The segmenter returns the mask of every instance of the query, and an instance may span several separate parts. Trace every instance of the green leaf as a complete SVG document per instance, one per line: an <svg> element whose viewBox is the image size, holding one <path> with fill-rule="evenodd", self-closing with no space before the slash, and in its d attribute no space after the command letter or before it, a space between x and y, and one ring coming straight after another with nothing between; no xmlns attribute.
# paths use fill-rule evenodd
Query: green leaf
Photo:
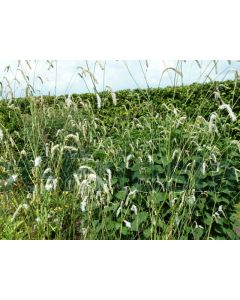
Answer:
<svg viewBox="0 0 240 300"><path fill-rule="evenodd" d="M137 216L136 217L138 220L139 224L147 220L149 215L148 212L139 212Z"/></svg>
<svg viewBox="0 0 240 300"><path fill-rule="evenodd" d="M213 223L213 217L208 213L207 212L204 219L204 223L209 226L210 225Z"/></svg>
<svg viewBox="0 0 240 300"><path fill-rule="evenodd" d="M122 224L117 222L115 222L115 230L117 230L121 228Z"/></svg>
<svg viewBox="0 0 240 300"><path fill-rule="evenodd" d="M236 233L232 230L228 228L226 229L227 228L223 228L224 233L232 240L236 240L237 238L237 237Z"/></svg>
<svg viewBox="0 0 240 300"><path fill-rule="evenodd" d="M116 192L118 193L115 195L117 199L121 200L125 200L127 192L125 190L123 191Z"/></svg>
<svg viewBox="0 0 240 300"><path fill-rule="evenodd" d="M135 164L129 168L133 171L139 171L141 168L140 164Z"/></svg>
<svg viewBox="0 0 240 300"><path fill-rule="evenodd" d="M128 182L128 178L124 177L122 177L119 179L119 183L122 187L123 186Z"/></svg>
<svg viewBox="0 0 240 300"><path fill-rule="evenodd" d="M139 230L139 226L148 219L149 215L147 212L139 212L137 216L136 216L134 221L133 221L131 225L131 229L134 231L138 231Z"/></svg>
<svg viewBox="0 0 240 300"><path fill-rule="evenodd" d="M147 239L149 239L151 236L151 228L147 228L149 229L145 229L143 232L144 237Z"/></svg>
<svg viewBox="0 0 240 300"><path fill-rule="evenodd" d="M122 227L121 234L124 235L128 235L129 233L129 232L128 228L124 227Z"/></svg>
<svg viewBox="0 0 240 300"><path fill-rule="evenodd" d="M204 232L204 229L200 228L197 228L193 230L193 235L195 240L199 240L202 236Z"/></svg>
<svg viewBox="0 0 240 300"><path fill-rule="evenodd" d="M181 175L183 176L179 175L173 175L173 177L172 178L175 183L184 184L188 183L187 182L187 178L186 180L185 176Z"/></svg>
<svg viewBox="0 0 240 300"><path fill-rule="evenodd" d="M168 193L166 192L156 192L158 193L153 193L149 195L147 199L149 200L147 201L154 203L154 204L158 204L165 201L167 199Z"/></svg>
<svg viewBox="0 0 240 300"><path fill-rule="evenodd" d="M106 152L98 150L99 151L95 151L93 154L93 157L96 159L104 159L106 155Z"/></svg>

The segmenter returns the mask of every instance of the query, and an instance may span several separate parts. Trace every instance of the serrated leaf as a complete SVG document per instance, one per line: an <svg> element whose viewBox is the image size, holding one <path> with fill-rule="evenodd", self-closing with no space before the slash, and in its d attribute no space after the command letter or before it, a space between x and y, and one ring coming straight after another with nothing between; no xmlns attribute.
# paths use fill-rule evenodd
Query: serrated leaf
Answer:
<svg viewBox="0 0 240 300"><path fill-rule="evenodd" d="M117 199L121 200L125 200L127 192L125 190L123 191L116 192L118 193L115 195Z"/></svg>
<svg viewBox="0 0 240 300"><path fill-rule="evenodd" d="M148 196L148 201L155 203L153 204L158 204L165 201L167 199L168 193L166 192L159 192L155 193L152 193L152 194Z"/></svg>

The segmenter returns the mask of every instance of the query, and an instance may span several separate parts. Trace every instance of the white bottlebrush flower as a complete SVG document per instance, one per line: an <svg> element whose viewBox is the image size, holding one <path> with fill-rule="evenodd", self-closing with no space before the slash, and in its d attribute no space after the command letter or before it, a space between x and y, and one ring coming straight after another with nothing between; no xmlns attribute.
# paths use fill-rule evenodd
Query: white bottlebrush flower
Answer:
<svg viewBox="0 0 240 300"><path fill-rule="evenodd" d="M213 112L210 116L210 122L214 122L217 118L218 117L217 113Z"/></svg>
<svg viewBox="0 0 240 300"><path fill-rule="evenodd" d="M96 94L97 102L97 108L100 109L101 107L101 99L98 93Z"/></svg>
<svg viewBox="0 0 240 300"><path fill-rule="evenodd" d="M46 157L49 157L49 143L46 143L45 146L45 151Z"/></svg>
<svg viewBox="0 0 240 300"><path fill-rule="evenodd" d="M29 207L29 205L25 203L21 205L23 206L22 207L27 210Z"/></svg>
<svg viewBox="0 0 240 300"><path fill-rule="evenodd" d="M153 163L153 159L152 155L148 155L148 160L151 165Z"/></svg>
<svg viewBox="0 0 240 300"><path fill-rule="evenodd" d="M4 135L2 129L0 129L0 142L2 142L4 137Z"/></svg>
<svg viewBox="0 0 240 300"><path fill-rule="evenodd" d="M117 101L116 94L113 92L111 92L112 102L113 100L113 105L116 106L117 105Z"/></svg>
<svg viewBox="0 0 240 300"><path fill-rule="evenodd" d="M89 174L87 178L89 182L96 182L97 178L96 174L90 173L92 174Z"/></svg>
<svg viewBox="0 0 240 300"><path fill-rule="evenodd" d="M51 177L50 176L47 180L46 185L45 183L45 188L47 192L54 191L56 190L57 186L57 179L55 179Z"/></svg>
<svg viewBox="0 0 240 300"><path fill-rule="evenodd" d="M76 147L70 146L66 146L62 147L63 152L64 150L69 151L78 152L78 149Z"/></svg>
<svg viewBox="0 0 240 300"><path fill-rule="evenodd" d="M136 205L132 205L131 209L132 213L133 211L136 216L138 212Z"/></svg>
<svg viewBox="0 0 240 300"><path fill-rule="evenodd" d="M125 225L127 228L131 228L131 223L129 221L125 220L124 221Z"/></svg>
<svg viewBox="0 0 240 300"><path fill-rule="evenodd" d="M55 152L60 146L59 144L55 144L57 145L52 145L51 148L51 155L53 156Z"/></svg>
<svg viewBox="0 0 240 300"><path fill-rule="evenodd" d="M137 192L137 190L135 188L134 190L129 192L128 196L130 199L131 196L135 196Z"/></svg>
<svg viewBox="0 0 240 300"><path fill-rule="evenodd" d="M118 217L122 209L122 206L121 206L117 209L116 216L117 217Z"/></svg>
<svg viewBox="0 0 240 300"><path fill-rule="evenodd" d="M188 202L191 206L192 205L196 202L195 191L194 189L192 192L192 196L191 194L188 198Z"/></svg>
<svg viewBox="0 0 240 300"><path fill-rule="evenodd" d="M79 192L82 198L83 196L84 198L84 195L88 194L89 188L89 181L86 179L84 180L80 183L79 190Z"/></svg>
<svg viewBox="0 0 240 300"><path fill-rule="evenodd" d="M214 97L215 101L222 100L221 97L221 96L219 92L220 91L215 91L214 93Z"/></svg>
<svg viewBox="0 0 240 300"><path fill-rule="evenodd" d="M110 169L106 169L106 171L108 175L108 185L111 192L113 195L112 182L112 173Z"/></svg>
<svg viewBox="0 0 240 300"><path fill-rule="evenodd" d="M218 133L218 130L216 125L215 122L217 118L218 117L216 113L212 113L210 117L209 126L209 132L211 133L215 132Z"/></svg>
<svg viewBox="0 0 240 300"><path fill-rule="evenodd" d="M25 150L23 150L25 149L21 150L20 154L23 156L26 156L27 154Z"/></svg>
<svg viewBox="0 0 240 300"><path fill-rule="evenodd" d="M203 162L202 167L202 174L205 175L206 173L206 164L207 163Z"/></svg>
<svg viewBox="0 0 240 300"><path fill-rule="evenodd" d="M63 129L58 129L56 135L56 137L63 132Z"/></svg>
<svg viewBox="0 0 240 300"><path fill-rule="evenodd" d="M129 192L129 194L127 196L125 203L126 207L128 205L129 201L131 198L134 199L136 195L137 191L136 188L135 190Z"/></svg>
<svg viewBox="0 0 240 300"><path fill-rule="evenodd" d="M107 184L105 183L102 184L103 192L108 195L109 193L109 189Z"/></svg>
<svg viewBox="0 0 240 300"><path fill-rule="evenodd" d="M51 168L49 168L45 169L45 171L43 173L43 177L48 174L51 173L52 169L51 171Z"/></svg>
<svg viewBox="0 0 240 300"><path fill-rule="evenodd" d="M86 211L87 202L87 198L83 198L85 199L81 202L81 211L84 212Z"/></svg>
<svg viewBox="0 0 240 300"><path fill-rule="evenodd" d="M6 180L5 185L5 186L9 186L15 183L17 179L18 175L15 174L11 176Z"/></svg>
<svg viewBox="0 0 240 300"><path fill-rule="evenodd" d="M231 118L232 122L234 122L238 119L237 118L233 111L232 112L232 108L229 106L231 105L225 104L224 104L219 107L221 110L225 110L223 109L227 110L228 113L230 118Z"/></svg>
<svg viewBox="0 0 240 300"><path fill-rule="evenodd" d="M129 167L129 163L130 161L133 157L133 155L131 154L127 156L125 160L125 165L127 170Z"/></svg>
<svg viewBox="0 0 240 300"><path fill-rule="evenodd" d="M37 156L39 157L36 157L34 161L34 165L35 167L39 167L41 164L42 160L41 156Z"/></svg>
<svg viewBox="0 0 240 300"><path fill-rule="evenodd" d="M68 139L72 139L78 144L80 142L79 135L78 133L74 134L69 134L65 137L65 141L70 140Z"/></svg>
<svg viewBox="0 0 240 300"><path fill-rule="evenodd" d="M65 104L67 108L70 108L71 107L73 103L71 97L71 95L67 95L69 96L65 99Z"/></svg>
<svg viewBox="0 0 240 300"><path fill-rule="evenodd" d="M78 187L80 187L81 183L80 184L79 176L75 173L74 172L73 176L75 180Z"/></svg>
<svg viewBox="0 0 240 300"><path fill-rule="evenodd" d="M109 90L110 91L113 103L114 106L118 105L117 104L117 100L115 92L113 92L112 88L110 86L106 86L107 90L108 88Z"/></svg>
<svg viewBox="0 0 240 300"><path fill-rule="evenodd" d="M84 166L80 166L79 168L79 172L83 172L87 170L90 172L95 174L95 172L91 167L83 165Z"/></svg>

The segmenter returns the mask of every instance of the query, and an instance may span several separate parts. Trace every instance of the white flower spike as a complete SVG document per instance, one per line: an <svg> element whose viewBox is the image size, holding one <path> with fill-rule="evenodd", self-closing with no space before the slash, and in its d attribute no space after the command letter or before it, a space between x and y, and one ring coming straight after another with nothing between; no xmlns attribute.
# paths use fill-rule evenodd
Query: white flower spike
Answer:
<svg viewBox="0 0 240 300"><path fill-rule="evenodd" d="M136 206L134 205L132 205L131 210L132 211L133 211L136 216L138 211Z"/></svg>
<svg viewBox="0 0 240 300"><path fill-rule="evenodd" d="M233 111L232 112L232 107L231 109L230 105L226 104L224 104L219 107L222 111L223 110L226 109L228 113L230 118L231 118L231 121L234 122L238 119L237 118Z"/></svg>
<svg viewBox="0 0 240 300"><path fill-rule="evenodd" d="M4 137L4 135L2 129L0 129L0 142L2 142Z"/></svg>
<svg viewBox="0 0 240 300"><path fill-rule="evenodd" d="M39 167L41 165L42 159L39 155L38 157L36 157L34 161L34 165L35 167Z"/></svg>
<svg viewBox="0 0 240 300"><path fill-rule="evenodd" d="M125 225L127 228L131 228L131 223L129 221L125 220L124 221Z"/></svg>

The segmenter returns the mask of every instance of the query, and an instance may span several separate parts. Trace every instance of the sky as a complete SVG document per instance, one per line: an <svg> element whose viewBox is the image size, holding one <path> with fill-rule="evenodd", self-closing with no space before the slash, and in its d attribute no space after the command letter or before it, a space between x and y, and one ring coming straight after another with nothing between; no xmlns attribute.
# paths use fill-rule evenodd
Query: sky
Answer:
<svg viewBox="0 0 240 300"><path fill-rule="evenodd" d="M236 71L240 71L240 61L216 61L198 61L175 61L171 60L161 61L132 60L126 61L121 60L101 61L68 60L50 61L45 60L31 61L9 61L0 61L0 81L2 84L2 91L0 90L3 99L7 95L9 95L10 88L16 97L24 96L26 92L26 82L28 81L34 89L36 95L45 95L50 93L52 95L61 95L66 94L92 92L95 85L97 91L101 91L109 87L115 91L123 89L128 89L154 87L162 87L174 84L174 79L176 84L188 84L194 82L200 82L209 81L209 77L213 80L220 80L234 78ZM179 71L175 73L174 69Z"/></svg>

